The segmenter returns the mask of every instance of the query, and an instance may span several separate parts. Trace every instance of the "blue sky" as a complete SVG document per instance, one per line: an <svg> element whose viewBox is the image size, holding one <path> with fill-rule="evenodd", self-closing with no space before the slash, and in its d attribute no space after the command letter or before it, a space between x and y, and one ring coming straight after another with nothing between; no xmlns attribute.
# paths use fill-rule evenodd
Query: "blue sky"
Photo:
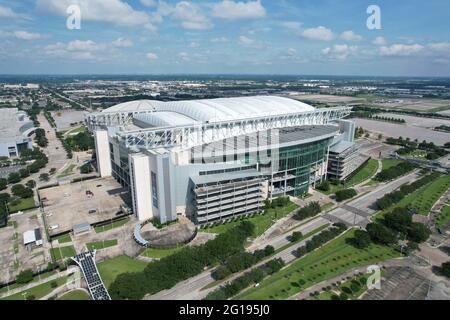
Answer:
<svg viewBox="0 0 450 320"><path fill-rule="evenodd" d="M129 74L218 73L399 76L450 76L450 0L370 0L345 1L341 0L202 0L24 0L20 1L0 0L0 74ZM376 4L381 10L381 30L369 30L365 24L369 15L366 11L370 4ZM69 30L66 25L67 9L72 4L77 4L81 10L81 29Z"/></svg>

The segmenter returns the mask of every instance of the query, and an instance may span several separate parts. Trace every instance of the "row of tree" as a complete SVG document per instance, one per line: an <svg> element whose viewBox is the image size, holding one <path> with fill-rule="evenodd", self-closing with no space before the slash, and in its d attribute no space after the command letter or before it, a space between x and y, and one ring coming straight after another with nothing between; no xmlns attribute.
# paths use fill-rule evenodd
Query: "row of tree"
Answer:
<svg viewBox="0 0 450 320"><path fill-rule="evenodd" d="M283 260L278 258L270 261L265 264L254 269L237 278L231 282L223 286L208 294L205 300L226 300L236 295L243 290L253 284L260 283L264 278L273 274L277 272L283 268L285 264Z"/></svg>
<svg viewBox="0 0 450 320"><path fill-rule="evenodd" d="M247 238L254 235L254 225L248 221L244 221L239 225L219 235L213 240L199 246L187 247L178 252L173 254L158 261L150 263L142 272L120 274L111 285L109 291L113 299L132 299L134 300L141 299L147 294L153 294L165 289L169 289L179 282L199 274L206 268L215 265L222 264L230 257L244 250L244 244Z"/></svg>
<svg viewBox="0 0 450 320"><path fill-rule="evenodd" d="M39 128L35 130L35 137L34 139L37 145L40 147L44 148L48 146L48 139L47 139L45 130L41 128Z"/></svg>
<svg viewBox="0 0 450 320"><path fill-rule="evenodd" d="M310 203L306 206L299 209L294 216L294 219L299 220L303 220L307 218L315 216L321 212L321 208L319 202L314 201Z"/></svg>
<svg viewBox="0 0 450 320"><path fill-rule="evenodd" d="M252 253L246 252L241 252L234 255L228 258L223 265L218 267L212 274L213 278L217 280L221 280L225 278L234 273L247 269L266 258L274 254L275 250L272 246L267 246L262 250L257 250Z"/></svg>
<svg viewBox="0 0 450 320"><path fill-rule="evenodd" d="M374 180L381 182L383 182L393 180L408 173L416 168L416 165L413 164L408 162L402 162L400 163L387 169L383 170L380 172L375 176Z"/></svg>
<svg viewBox="0 0 450 320"><path fill-rule="evenodd" d="M355 197L357 194L356 190L351 188L350 189L346 189L340 190L335 193L337 202L341 202L348 199Z"/></svg>
<svg viewBox="0 0 450 320"><path fill-rule="evenodd" d="M417 190L423 186L433 181L441 175L439 173L433 172L412 183L407 183L403 185L397 190L390 193L386 194L375 202L376 205L379 210L383 210L388 208L402 200L406 196L411 193Z"/></svg>
<svg viewBox="0 0 450 320"><path fill-rule="evenodd" d="M273 209L278 207L282 207L288 205L290 202L289 197L279 197L272 200L272 201L268 199L266 200L265 201L265 209Z"/></svg>
<svg viewBox="0 0 450 320"><path fill-rule="evenodd" d="M346 225L342 223L335 223L330 229L325 230L314 236L309 240L307 241L305 245L297 249L295 253L297 257L301 257L314 250L318 248L339 235L347 229Z"/></svg>

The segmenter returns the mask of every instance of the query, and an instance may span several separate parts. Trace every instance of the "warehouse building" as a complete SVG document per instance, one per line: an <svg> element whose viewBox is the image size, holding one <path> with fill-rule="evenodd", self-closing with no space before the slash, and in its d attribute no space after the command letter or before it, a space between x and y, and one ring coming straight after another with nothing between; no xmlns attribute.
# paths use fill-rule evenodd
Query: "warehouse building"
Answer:
<svg viewBox="0 0 450 320"><path fill-rule="evenodd" d="M354 130L353 123L342 119L350 114L351 108L343 107L319 109L292 99L270 96L249 97L169 102L153 101L134 101L117 105L98 113L89 114L86 119L89 129L94 132L99 172L104 177L112 176L125 187L129 188L134 212L142 222L156 219L161 223L172 221L182 214L200 225L261 213L266 199L282 196L299 196L308 192L309 188L327 178L329 149L343 141L353 144Z"/></svg>

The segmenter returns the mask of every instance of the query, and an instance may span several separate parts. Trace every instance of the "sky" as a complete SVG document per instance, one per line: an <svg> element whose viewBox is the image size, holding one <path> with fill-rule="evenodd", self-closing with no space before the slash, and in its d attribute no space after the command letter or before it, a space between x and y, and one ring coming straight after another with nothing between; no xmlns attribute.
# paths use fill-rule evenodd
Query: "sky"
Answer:
<svg viewBox="0 0 450 320"><path fill-rule="evenodd" d="M351 0L186 0L0 0L0 74L278 74L323 75L400 76L450 76L450 0ZM379 8L379 19L372 20L374 11L367 9L372 4ZM377 28L368 28L367 19L371 22L380 22ZM80 28L77 28L77 11L80 13Z"/></svg>

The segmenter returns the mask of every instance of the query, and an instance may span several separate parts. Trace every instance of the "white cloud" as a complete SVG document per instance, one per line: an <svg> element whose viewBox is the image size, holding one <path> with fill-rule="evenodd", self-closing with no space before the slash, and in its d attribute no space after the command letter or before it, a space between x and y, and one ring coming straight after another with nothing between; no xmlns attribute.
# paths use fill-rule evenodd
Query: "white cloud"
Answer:
<svg viewBox="0 0 450 320"><path fill-rule="evenodd" d="M428 44L428 46L431 50L439 52L450 52L450 42L441 42L437 43L432 43Z"/></svg>
<svg viewBox="0 0 450 320"><path fill-rule="evenodd" d="M69 6L75 4L80 7L83 21L104 22L120 26L127 26L142 27L154 31L155 28L151 21L150 17L147 13L133 9L129 4L121 0L37 0L37 8L39 11L58 15L62 16L66 16L66 11Z"/></svg>
<svg viewBox="0 0 450 320"><path fill-rule="evenodd" d="M345 40L346 41L359 41L363 39L363 37L362 36L357 34L350 30L346 31L344 31L341 35L341 39Z"/></svg>
<svg viewBox="0 0 450 320"><path fill-rule="evenodd" d="M200 7L195 4L186 1L182 1L177 3L173 11L173 16L172 14L173 19L181 21L182 27L186 29L197 30L201 30L210 29L213 25L207 16L201 11Z"/></svg>
<svg viewBox="0 0 450 320"><path fill-rule="evenodd" d="M386 42L385 38L381 37L383 36L379 36L377 37L371 42L375 45L381 46L385 46L387 42Z"/></svg>
<svg viewBox="0 0 450 320"><path fill-rule="evenodd" d="M189 61L190 61L190 57L189 57L188 53L184 52L180 52L182 53L178 53L180 54L178 55L181 60L186 62Z"/></svg>
<svg viewBox="0 0 450 320"><path fill-rule="evenodd" d="M382 56L409 56L417 53L423 50L424 46L417 44L405 45L407 44L394 44L390 46L382 46L379 51Z"/></svg>
<svg viewBox="0 0 450 320"><path fill-rule="evenodd" d="M118 38L112 42L113 46L118 47L123 47L123 48L127 47L131 47L133 46L133 42L131 40L123 38Z"/></svg>
<svg viewBox="0 0 450 320"><path fill-rule="evenodd" d="M262 48L263 46L264 45L260 42L243 35L241 35L238 40L238 43L243 46L245 47L254 48Z"/></svg>
<svg viewBox="0 0 450 320"><path fill-rule="evenodd" d="M42 38L43 37L42 35L38 33L34 33L25 31L16 31L15 30L14 35L17 39L29 41L38 40Z"/></svg>
<svg viewBox="0 0 450 320"><path fill-rule="evenodd" d="M140 3L145 6L148 7L152 7L152 8L157 6L158 4L159 3L155 0L140 0Z"/></svg>
<svg viewBox="0 0 450 320"><path fill-rule="evenodd" d="M293 30L299 31L302 25L302 23L293 21L288 21L286 22L282 22L281 25L286 28Z"/></svg>
<svg viewBox="0 0 450 320"><path fill-rule="evenodd" d="M287 55L291 57L297 55L297 50L293 48L289 48L287 51Z"/></svg>
<svg viewBox="0 0 450 320"><path fill-rule="evenodd" d="M232 20L243 19L249 19L262 18L266 16L266 11L262 4L260 0L245 2L237 2L229 0L223 0L222 2L214 4L212 14L215 17L219 18Z"/></svg>
<svg viewBox="0 0 450 320"><path fill-rule="evenodd" d="M11 8L3 6L0 5L0 18L17 18L19 15L12 10Z"/></svg>
<svg viewBox="0 0 450 320"><path fill-rule="evenodd" d="M68 43L67 48L68 51L96 51L100 49L101 47L95 42L91 40L81 41L83 40L75 40Z"/></svg>
<svg viewBox="0 0 450 320"><path fill-rule="evenodd" d="M225 43L229 41L228 38L224 37L217 37L219 38L215 38L211 39L211 42L214 43Z"/></svg>
<svg viewBox="0 0 450 320"><path fill-rule="evenodd" d="M315 40L328 41L333 40L334 36L331 30L325 27L321 26L318 26L320 27L307 29L303 31L302 35L306 38Z"/></svg>
<svg viewBox="0 0 450 320"><path fill-rule="evenodd" d="M146 54L147 59L151 60L155 60L159 59L158 55L152 52L150 52Z"/></svg>
<svg viewBox="0 0 450 320"><path fill-rule="evenodd" d="M334 45L332 48L328 47L322 50L322 54L330 57L334 59L343 60L347 59L349 56L356 53L358 48L357 46L350 46L346 44L341 44L343 45Z"/></svg>

